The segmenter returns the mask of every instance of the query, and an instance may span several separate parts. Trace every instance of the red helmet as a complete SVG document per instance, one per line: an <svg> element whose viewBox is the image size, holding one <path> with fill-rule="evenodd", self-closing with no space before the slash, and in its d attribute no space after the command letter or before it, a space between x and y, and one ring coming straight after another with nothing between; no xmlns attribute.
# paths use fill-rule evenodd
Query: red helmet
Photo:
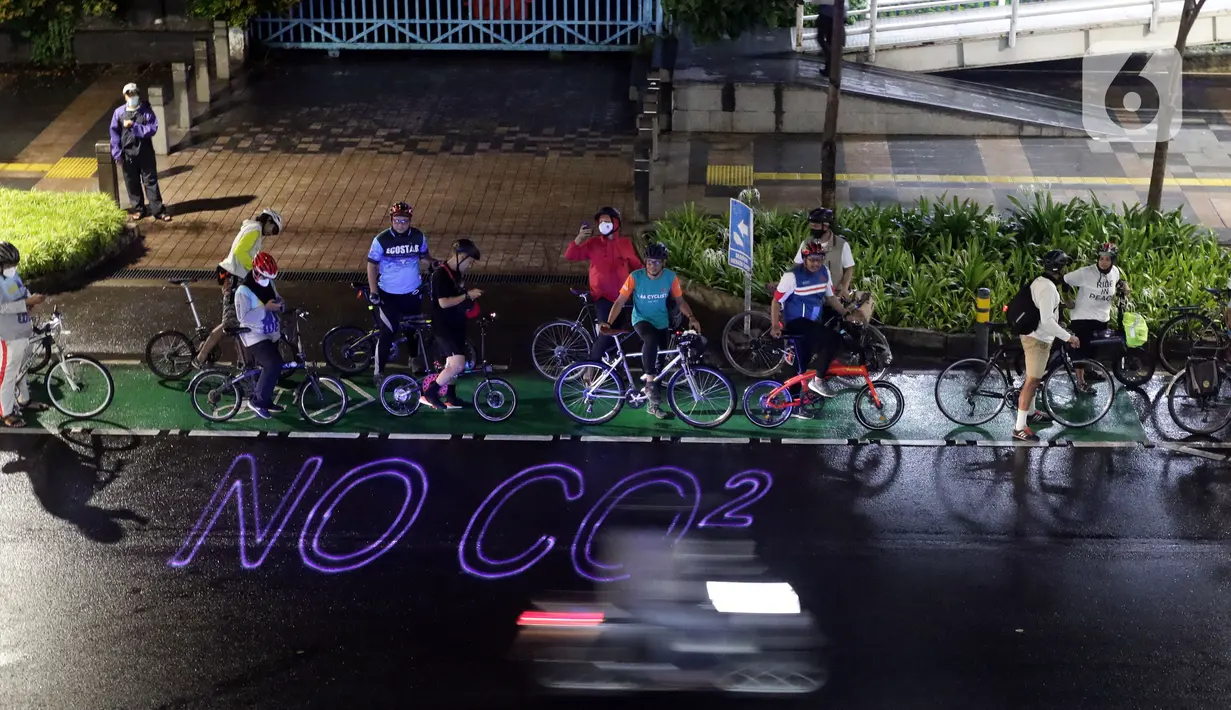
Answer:
<svg viewBox="0 0 1231 710"><path fill-rule="evenodd" d="M393 204L389 209L389 215L390 219L400 216L409 218L413 216L413 208L410 204L400 201Z"/></svg>
<svg viewBox="0 0 1231 710"><path fill-rule="evenodd" d="M266 252L260 252L254 257L253 264L253 270L258 276L266 278L273 279L277 277L278 270L278 266L273 256Z"/></svg>
<svg viewBox="0 0 1231 710"><path fill-rule="evenodd" d="M826 246L820 240L810 240L804 244L801 250L801 256L806 257L813 255L825 256L826 252Z"/></svg>

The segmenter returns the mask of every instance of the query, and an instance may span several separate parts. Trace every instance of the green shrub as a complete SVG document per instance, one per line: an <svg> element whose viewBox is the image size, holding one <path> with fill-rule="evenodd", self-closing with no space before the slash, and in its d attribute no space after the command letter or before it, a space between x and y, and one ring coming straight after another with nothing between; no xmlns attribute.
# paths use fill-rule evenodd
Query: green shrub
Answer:
<svg viewBox="0 0 1231 710"><path fill-rule="evenodd" d="M25 191L0 188L0 240L15 243L22 255L20 270L26 280L48 275L76 271L89 265L114 246L122 233L126 215L107 195L95 192L67 192Z"/></svg>
<svg viewBox="0 0 1231 710"><path fill-rule="evenodd" d="M1156 327L1168 317L1167 308L1187 304L1213 305L1203 287L1223 287L1231 274L1231 256L1207 230L1186 222L1179 209L1153 217L1139 204L1114 209L1093 198L1058 202L1049 194L1032 190L1013 200L1013 207L1003 214L969 200L940 198L911 205L862 205L838 210L840 231L851 244L856 260L853 287L878 293L877 315L886 325L925 328L949 332L968 332L973 325L975 289L990 288L994 312L1009 301L1023 283L1039 274L1038 257L1051 248L1064 249L1082 266L1095 262L1100 243L1113 240L1121 249L1118 264L1132 288L1135 307ZM656 225L655 238L671 247L671 268L701 284L743 297L743 273L726 265L726 216L703 215L690 206L672 213ZM797 248L807 234L805 213L756 210L755 222L753 298L766 304L769 296L760 285L776 281L791 265Z"/></svg>

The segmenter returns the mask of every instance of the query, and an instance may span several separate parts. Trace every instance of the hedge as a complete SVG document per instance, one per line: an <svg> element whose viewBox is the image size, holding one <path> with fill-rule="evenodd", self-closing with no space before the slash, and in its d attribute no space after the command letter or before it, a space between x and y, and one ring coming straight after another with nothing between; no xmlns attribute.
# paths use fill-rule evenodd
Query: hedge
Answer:
<svg viewBox="0 0 1231 710"><path fill-rule="evenodd" d="M1040 273L1038 259L1047 249L1064 249L1081 266L1095 262L1099 244L1110 240L1120 247L1119 266L1132 289L1134 307L1155 327L1163 323L1171 306L1195 304L1214 310L1217 306L1202 287L1225 287L1231 274L1231 256L1207 229L1185 222L1180 209L1151 216L1144 206L1125 204L1116 209L1102 204L1095 197L1056 202L1050 194L1028 189L1004 214L970 200L942 197L910 205L870 205L841 208L837 214L838 231L851 243L856 262L853 287L878 293L877 315L886 325L923 328L950 333L969 332L974 320L973 295L980 286L991 289L994 314L1022 285ZM701 214L692 204L656 223L653 237L671 247L671 269L706 286L743 297L744 275L726 264L726 216ZM760 284L774 282L791 266L798 247L808 233L805 211L755 211L754 299L768 304L768 295Z"/></svg>
<svg viewBox="0 0 1231 710"><path fill-rule="evenodd" d="M122 236L126 215L108 196L97 192L68 192L26 191L0 188L0 240L13 242L21 253L20 272L27 281L49 275L63 275L87 268L113 249Z"/></svg>

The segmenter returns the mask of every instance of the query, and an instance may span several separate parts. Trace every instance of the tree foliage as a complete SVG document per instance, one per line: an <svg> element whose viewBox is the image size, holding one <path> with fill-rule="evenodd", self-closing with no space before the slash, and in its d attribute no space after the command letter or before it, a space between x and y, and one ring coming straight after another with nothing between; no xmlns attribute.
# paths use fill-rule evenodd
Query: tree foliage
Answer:
<svg viewBox="0 0 1231 710"><path fill-rule="evenodd" d="M72 58L72 39L76 26L84 17L109 15L116 11L118 5L112 0L0 0L0 29L13 30L32 43L32 60L41 64L52 64L66 62Z"/></svg>
<svg viewBox="0 0 1231 710"><path fill-rule="evenodd" d="M270 13L279 14L288 11L302 0L188 0L189 13L195 17L213 20L223 20L234 26L244 26L253 18L259 15Z"/></svg>
<svg viewBox="0 0 1231 710"><path fill-rule="evenodd" d="M664 11L674 22L688 30L695 41L705 43L737 38L746 31L759 27L779 27L792 25L795 20L795 9L799 0L663 0Z"/></svg>

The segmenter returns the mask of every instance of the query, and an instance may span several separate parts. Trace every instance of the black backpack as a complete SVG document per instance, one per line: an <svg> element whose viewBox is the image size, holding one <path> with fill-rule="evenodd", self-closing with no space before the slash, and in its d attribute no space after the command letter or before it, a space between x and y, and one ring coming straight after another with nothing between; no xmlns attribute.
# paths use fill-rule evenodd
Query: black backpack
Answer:
<svg viewBox="0 0 1231 710"><path fill-rule="evenodd" d="M1027 335L1036 331L1040 322L1040 312L1033 299L1031 289L1034 279L1023 285L1017 294L1009 303L1007 307L1007 322L1012 332L1016 335Z"/></svg>

